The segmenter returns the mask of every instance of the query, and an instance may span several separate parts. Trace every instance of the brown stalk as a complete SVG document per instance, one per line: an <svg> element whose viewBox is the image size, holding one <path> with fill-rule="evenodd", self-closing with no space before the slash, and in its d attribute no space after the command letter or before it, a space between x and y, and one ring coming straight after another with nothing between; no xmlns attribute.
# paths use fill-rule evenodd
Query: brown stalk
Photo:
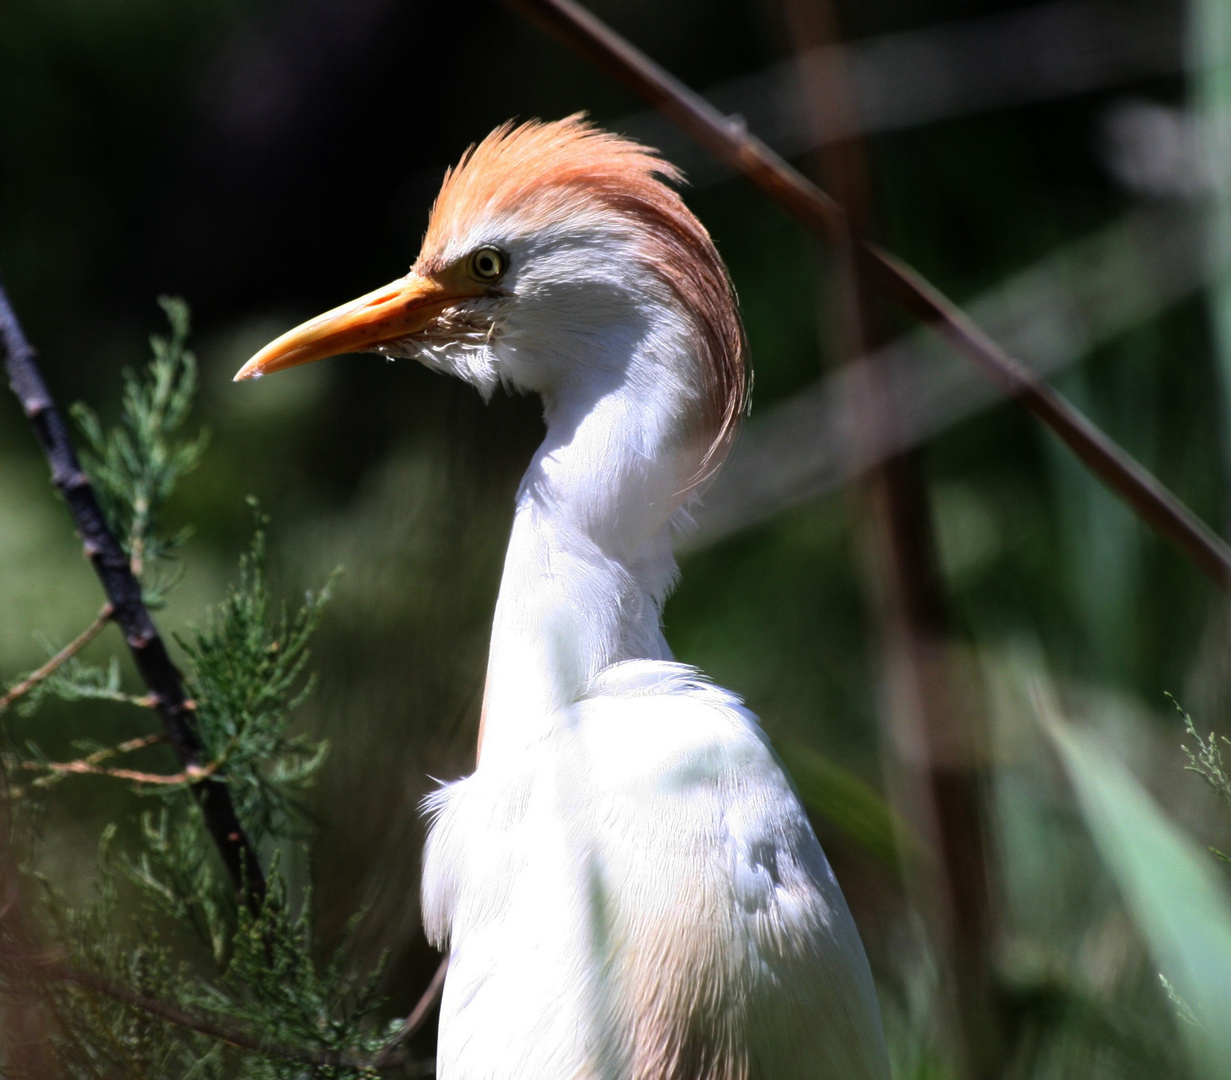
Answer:
<svg viewBox="0 0 1231 1080"><path fill-rule="evenodd" d="M1144 467L1024 365L1004 353L947 298L904 263L861 238L855 248L877 290L915 316L934 326L960 350L994 374L1022 406L1049 428L1150 527L1171 541L1220 587L1231 590L1231 549ZM733 170L743 173L812 232L834 245L841 245L848 228L842 206L745 129L742 120L725 117L707 101L663 69L574 0L502 0L508 6L550 31L578 53L652 104Z"/></svg>
<svg viewBox="0 0 1231 1080"><path fill-rule="evenodd" d="M902 817L916 822L932 850L932 861L903 863L907 883L930 922L942 963L951 1045L962 1075L981 1079L1000 1075L1000 1042L991 953L993 935L982 796L977 752L945 753L948 746L972 751L986 738L979 710L958 691L945 587L936 559L932 512L919 449L887 457L862 483L868 546L882 613L881 652L885 685L886 741L896 749L890 788ZM813 166L845 212L846 225L837 254L843 329L848 363L886 346L892 335L867 263L858 257L858 237L875 233L874 194L866 146L860 138L836 13L830 0L784 0L786 20L797 54L825 52L831 63L799 65L804 92L819 138ZM882 379L868 377L859 400L861 427L880 432L896 444L900 408L891 387Z"/></svg>

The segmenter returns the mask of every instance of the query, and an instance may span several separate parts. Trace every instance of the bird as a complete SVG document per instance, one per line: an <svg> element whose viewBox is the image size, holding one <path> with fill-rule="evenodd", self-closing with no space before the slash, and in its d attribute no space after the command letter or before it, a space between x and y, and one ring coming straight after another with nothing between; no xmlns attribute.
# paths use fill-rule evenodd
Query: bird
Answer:
<svg viewBox="0 0 1231 1080"><path fill-rule="evenodd" d="M747 345L732 281L712 239L680 195L681 173L649 147L597 127L579 113L559 121L508 122L468 149L442 182L417 259L404 277L289 330L252 357L235 376L237 382L339 354L365 352L410 359L471 384L487 400L500 388L541 397L546 434L521 481L493 619L475 770L430 794L420 900L427 936L449 958L439 1022L437 1077L455 1080L888 1080L890 1071L881 1014L862 939L799 798L757 719L737 696L674 658L663 633L661 609L678 576L671 543L731 446L749 395Z"/></svg>

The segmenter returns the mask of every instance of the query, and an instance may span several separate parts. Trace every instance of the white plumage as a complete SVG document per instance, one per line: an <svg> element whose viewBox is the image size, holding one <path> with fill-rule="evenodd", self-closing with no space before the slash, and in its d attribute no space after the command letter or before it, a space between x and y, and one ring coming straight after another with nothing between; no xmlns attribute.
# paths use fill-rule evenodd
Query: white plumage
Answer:
<svg viewBox="0 0 1231 1080"><path fill-rule="evenodd" d="M542 396L548 432L521 485L493 627L478 765L474 774L435 793L423 878L423 910L429 938L451 956L441 1010L438 1077L452 1080L887 1080L889 1071L872 978L850 913L797 797L752 714L733 696L672 659L660 628L660 608L676 576L670 539L699 483L720 461L744 401L743 340L726 274L704 229L656 174L675 177L670 167L633 144L573 120L498 129L445 180L419 260L406 278L292 331L253 358L239 377L358 349L412 357L490 393L499 383Z"/></svg>
<svg viewBox="0 0 1231 1080"><path fill-rule="evenodd" d="M424 913L430 939L452 951L440 1023L439 1074L446 1078L773 1078L778 1079L887 1077L873 988L850 914L809 824L755 720L733 696L701 680L692 669L665 661L627 661L606 670L567 712L555 736L444 789L433 798L434 822L425 864Z"/></svg>

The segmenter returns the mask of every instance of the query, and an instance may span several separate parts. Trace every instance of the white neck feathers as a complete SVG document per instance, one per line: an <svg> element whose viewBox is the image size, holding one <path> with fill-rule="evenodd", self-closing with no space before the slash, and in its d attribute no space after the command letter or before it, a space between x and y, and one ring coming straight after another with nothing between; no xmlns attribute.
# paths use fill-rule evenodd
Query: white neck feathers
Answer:
<svg viewBox="0 0 1231 1080"><path fill-rule="evenodd" d="M675 580L676 566L671 549L670 520L682 503L704 449L703 441L685 435L690 392L678 378L654 377L664 367L648 357L633 356L618 385L597 395L583 385L544 398L548 432L522 481L494 619L479 751L484 761L499 760L544 738L562 722L567 707L584 695L591 680L612 663L637 658L670 659L660 626L660 609Z"/></svg>

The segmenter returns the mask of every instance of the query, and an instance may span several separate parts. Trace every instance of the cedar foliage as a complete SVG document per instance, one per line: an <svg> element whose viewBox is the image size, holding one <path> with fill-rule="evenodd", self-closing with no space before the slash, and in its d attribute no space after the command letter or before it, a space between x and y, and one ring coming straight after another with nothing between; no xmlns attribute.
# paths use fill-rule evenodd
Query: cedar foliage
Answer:
<svg viewBox="0 0 1231 1080"><path fill-rule="evenodd" d="M134 737L114 746L79 740L80 757L66 769L31 739L18 746L2 712L5 850L0 855L5 903L0 910L0 989L8 1019L37 1017L40 1048L0 1047L0 1065L9 1076L45 1075L47 1067L75 1079L183 1076L202 1080L376 1076L378 1063L405 1069L397 1047L401 1024L378 1024L380 966L358 974L347 967L345 946L323 957L314 940L310 890L296 897L280 867L281 856L306 854L311 832L297 798L326 760L327 744L289 731L296 709L312 689L308 651L336 575L294 608L273 596L266 573L266 519L256 508L255 534L225 597L179 640L189 663L184 675L209 765L191 773L143 773L115 766L134 752L175 762L150 729L148 701L123 685L119 651L101 666L71 657L19 698L21 715L31 715L50 701L119 703L131 709ZM162 511L177 485L199 463L207 435L183 436L197 384L195 358L187 348L190 315L183 301L163 299L171 334L151 338L153 358L142 372L125 371L121 418L109 431L84 404L72 410L88 448L83 458L112 528L124 546L150 607L161 606L180 577L173 562L188 533L164 531ZM65 896L37 873L39 821L55 786L83 773L104 774L154 802L129 842L112 823L100 835L96 885L88 901ZM210 775L228 784L244 827L259 852L270 853L266 896L255 913L242 901L217 854L191 787Z"/></svg>

